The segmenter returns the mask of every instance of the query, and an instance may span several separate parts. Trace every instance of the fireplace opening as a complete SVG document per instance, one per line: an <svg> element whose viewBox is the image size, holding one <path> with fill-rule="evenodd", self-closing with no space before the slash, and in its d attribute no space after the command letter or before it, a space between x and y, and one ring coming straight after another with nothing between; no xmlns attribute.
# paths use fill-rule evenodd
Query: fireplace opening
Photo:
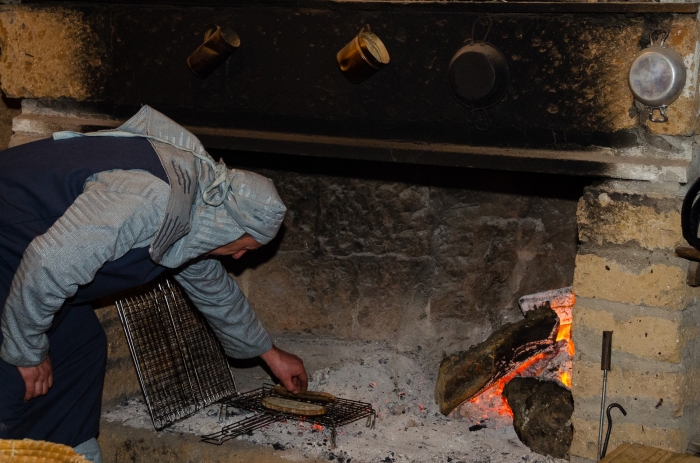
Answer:
<svg viewBox="0 0 700 463"><path fill-rule="evenodd" d="M281 235L270 245L229 264L229 268L278 346L302 357L311 376L309 388L372 404L377 413L375 428L367 428L364 420L338 428L336 447L332 448L330 430L317 423L297 422L275 423L237 439L263 445L285 455L337 461L455 461L470 462L555 461L523 445L514 428L512 413L501 395L504 385L514 376L529 376L570 386L572 344L568 339L573 297L570 288L576 251L576 203L589 179L346 161L222 151L213 153L231 165L256 171L273 179L290 212ZM441 358L482 342L501 327L518 322L541 301L541 290L565 288L546 299L560 317L549 347L475 397L465 401L449 417L442 414L434 396ZM212 407L161 431L166 434L199 436L212 433L250 416L245 410ZM153 428L143 400L133 391L112 402L105 414L105 420L145 429ZM237 388L246 393L274 380L258 363L249 361L233 363Z"/></svg>

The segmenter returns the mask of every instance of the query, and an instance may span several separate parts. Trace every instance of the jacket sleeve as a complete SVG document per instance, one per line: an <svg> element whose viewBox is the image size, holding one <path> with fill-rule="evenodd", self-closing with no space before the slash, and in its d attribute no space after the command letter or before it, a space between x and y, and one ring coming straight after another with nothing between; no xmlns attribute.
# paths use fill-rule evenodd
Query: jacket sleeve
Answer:
<svg viewBox="0 0 700 463"><path fill-rule="evenodd" d="M67 298L75 294L79 286L89 283L105 262L117 259L133 248L148 246L159 227L167 203L169 185L145 171L111 171L98 174L89 179L83 192L45 234L36 237L27 248L12 281L1 319L3 339L0 356L4 361L17 366L34 366L42 362L48 354L49 346L47 332L55 315Z"/></svg>
<svg viewBox="0 0 700 463"><path fill-rule="evenodd" d="M214 258L204 258L186 265L174 274L174 279L181 285L195 305L205 317L220 341L227 355L236 358L250 358L263 354L272 348L272 343L267 333L253 311L244 295L234 280L228 275L220 262Z"/></svg>

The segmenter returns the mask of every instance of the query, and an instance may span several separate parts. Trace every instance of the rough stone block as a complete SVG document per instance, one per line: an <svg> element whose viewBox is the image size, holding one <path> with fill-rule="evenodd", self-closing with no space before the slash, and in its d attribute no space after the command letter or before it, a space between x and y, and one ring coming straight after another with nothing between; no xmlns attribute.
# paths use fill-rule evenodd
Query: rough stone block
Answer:
<svg viewBox="0 0 700 463"><path fill-rule="evenodd" d="M599 415L603 373L600 369L601 331L613 329L612 369L608 372L607 403L619 402L628 412L626 418L617 413L611 441L611 448L625 440L681 452L685 450L685 442L697 429L698 386L697 353L697 309L693 306L681 311L611 302L598 299L580 297L574 310L573 337L576 347L572 376L572 391L575 401L574 423L575 433L571 454L593 459L597 442L597 424ZM673 345L678 338L677 347Z"/></svg>
<svg viewBox="0 0 700 463"><path fill-rule="evenodd" d="M618 403L628 412L625 417L619 410L611 413L614 423L634 423L644 425L645 427L667 429L689 429L686 415L679 408L677 404L669 403L661 398L640 397L621 395L615 396L611 394L606 394L606 404ZM582 420L598 421L600 416L600 396L601 390L598 397L580 398L575 398L575 417ZM598 388L602 389L602 372L597 375L600 383Z"/></svg>
<svg viewBox="0 0 700 463"><path fill-rule="evenodd" d="M0 59L0 74L2 78L2 88L5 94L13 98L69 98L81 100L96 96L104 86L103 63L106 58L107 46L98 30L107 24L106 13L92 15L88 20L85 13L67 8L35 8L16 5L3 7L0 11L0 41L2 45L2 55Z"/></svg>
<svg viewBox="0 0 700 463"><path fill-rule="evenodd" d="M678 312L671 312L665 317L635 314L633 307L626 313L613 313L587 306L578 302L573 311L573 320L574 343L578 339L584 337L593 338L599 341L602 331L613 331L613 350L629 353L638 357L655 360L660 360L677 363L681 361L683 347L682 318Z"/></svg>
<svg viewBox="0 0 700 463"><path fill-rule="evenodd" d="M526 276L545 238L545 227L542 221L533 218L523 219L496 217L480 217L466 219L460 226L450 227L444 225L438 228L435 235L435 256L441 277L435 279L432 304L434 313L442 317L456 317L481 305L500 311L504 305L513 307L513 294L510 283L516 285ZM519 248L520 252L512 253L505 250ZM488 238L499 236L497 241ZM454 291L461 286L461 290Z"/></svg>
<svg viewBox="0 0 700 463"><path fill-rule="evenodd" d="M576 258L576 264L574 278L574 292L578 296L595 298L637 305L644 305L682 310L695 301L700 293L698 289L687 286L684 267L661 264L653 264L634 269L610 259L591 254L579 254ZM680 262L679 265L686 265Z"/></svg>
<svg viewBox="0 0 700 463"><path fill-rule="evenodd" d="M645 398L653 400L658 404L660 400L665 407L672 406L678 412L679 404L683 404L685 400L684 394L685 378L684 372L657 372L647 370L629 369L624 365L615 365L608 373L607 395L612 402L617 397ZM603 373L600 368L600 363L577 361L572 372L572 391L578 402L585 398L593 398L599 401L602 388L602 381Z"/></svg>
<svg viewBox="0 0 700 463"><path fill-rule="evenodd" d="M601 244L622 244L633 243L647 249L672 249L676 246L686 244L682 236L680 214L681 198L674 197L660 198L647 195L615 191L612 187L588 187L579 202L577 214L580 241Z"/></svg>
<svg viewBox="0 0 700 463"><path fill-rule="evenodd" d="M676 452L685 452L688 440L688 431L684 429L664 429L636 423L626 423L618 420L614 425L608 447L609 451L615 449L621 442L629 442L652 446ZM571 454L576 456L595 460L597 453L598 432L599 422L592 420L584 420L577 418L575 412L572 421L574 425L574 436L571 449Z"/></svg>
<svg viewBox="0 0 700 463"><path fill-rule="evenodd" d="M356 284L357 270L351 261L324 260L311 262L309 254L279 253L274 261L249 270L237 278L239 285L250 301L256 313L265 327L277 331L307 332L317 334L329 334L340 337L349 337L352 333L353 320L347 307L357 303L358 296Z"/></svg>
<svg viewBox="0 0 700 463"><path fill-rule="evenodd" d="M279 253L274 264L262 265L238 278L241 286L265 326L276 331L292 331L366 339L377 339L398 338L405 334L404 328L430 322L425 309L429 307L426 282L433 271L433 264L429 258L402 259L391 257L374 258L368 256L339 259L332 258L312 259L308 254L290 253ZM406 293L406 288L411 288L410 293Z"/></svg>
<svg viewBox="0 0 700 463"><path fill-rule="evenodd" d="M287 252L296 251L309 252L313 250L316 245L315 241L319 224L317 218L320 199L319 190L323 183L321 178L299 174L293 176L277 170L265 169L257 172L272 179L287 208L280 240L280 251Z"/></svg>
<svg viewBox="0 0 700 463"><path fill-rule="evenodd" d="M431 209L429 205L429 187L417 185L409 185L397 182L337 178L333 183L325 183L324 194L319 198L320 208L318 212L323 218L318 227L318 237L321 252L328 255L343 256L358 253L382 254L404 250L410 250L410 254L420 256L429 254L430 250Z"/></svg>

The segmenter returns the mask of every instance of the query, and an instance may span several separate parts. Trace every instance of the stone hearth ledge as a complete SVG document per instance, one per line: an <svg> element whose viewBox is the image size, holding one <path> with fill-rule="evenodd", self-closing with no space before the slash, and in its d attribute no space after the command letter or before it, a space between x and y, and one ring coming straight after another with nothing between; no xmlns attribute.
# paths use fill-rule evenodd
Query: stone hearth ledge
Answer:
<svg viewBox="0 0 700 463"><path fill-rule="evenodd" d="M102 420L99 441L105 463L115 463L127 461L135 463L143 462L154 463L183 463L196 462L219 463L247 463L252 462L287 463L291 460L283 458L284 451L277 451L270 447L252 444L246 441L237 439L226 442L222 445L207 444L199 441L199 437L191 434L174 434L166 432L146 431L119 423ZM319 463L326 460L310 458L303 460L310 463Z"/></svg>

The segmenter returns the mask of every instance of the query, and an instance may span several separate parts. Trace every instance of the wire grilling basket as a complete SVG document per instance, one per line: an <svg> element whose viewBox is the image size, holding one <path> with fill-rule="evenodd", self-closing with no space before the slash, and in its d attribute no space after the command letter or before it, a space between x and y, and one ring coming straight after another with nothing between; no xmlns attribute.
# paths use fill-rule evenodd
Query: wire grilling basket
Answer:
<svg viewBox="0 0 700 463"><path fill-rule="evenodd" d="M203 436L202 441L219 445L228 440L247 434L276 422L284 422L288 420L298 420L320 425L331 430L331 447L335 449L336 443L337 428L361 419L366 418L366 426L374 428L376 417L376 413L371 404L362 402L339 398L331 403L323 403L326 409L326 414L306 417L296 414L276 411L265 408L262 404L263 397L276 396L285 397L278 394L274 391L272 385L265 384L260 388L241 394L236 397L225 400L221 406L246 410L255 413L254 415L224 427L218 432ZM307 400L296 399L294 400L316 403L312 400Z"/></svg>
<svg viewBox="0 0 700 463"><path fill-rule="evenodd" d="M264 397L279 396L270 384L246 393L239 394L222 348L208 324L183 294L179 286L168 280L163 280L151 290L118 300L116 304L148 408L155 428L160 430L216 402L221 402L221 415L225 416L226 407L231 407L248 411L254 415L224 427L219 432L201 437L202 441L219 445L226 441L264 427L275 422L290 420L300 420L323 426L331 429L331 447L335 447L337 428L366 417L368 426L374 427L377 412L367 403L338 398L332 403L324 403L327 412L323 415L308 417L266 409L261 402ZM294 399L300 401L315 403L311 400Z"/></svg>
<svg viewBox="0 0 700 463"><path fill-rule="evenodd" d="M192 307L178 286L168 280L164 280L153 289L144 293L117 301L116 305L126 336L146 402L155 428L159 430L209 405L237 394L236 386L223 350L211 329L198 311Z"/></svg>

